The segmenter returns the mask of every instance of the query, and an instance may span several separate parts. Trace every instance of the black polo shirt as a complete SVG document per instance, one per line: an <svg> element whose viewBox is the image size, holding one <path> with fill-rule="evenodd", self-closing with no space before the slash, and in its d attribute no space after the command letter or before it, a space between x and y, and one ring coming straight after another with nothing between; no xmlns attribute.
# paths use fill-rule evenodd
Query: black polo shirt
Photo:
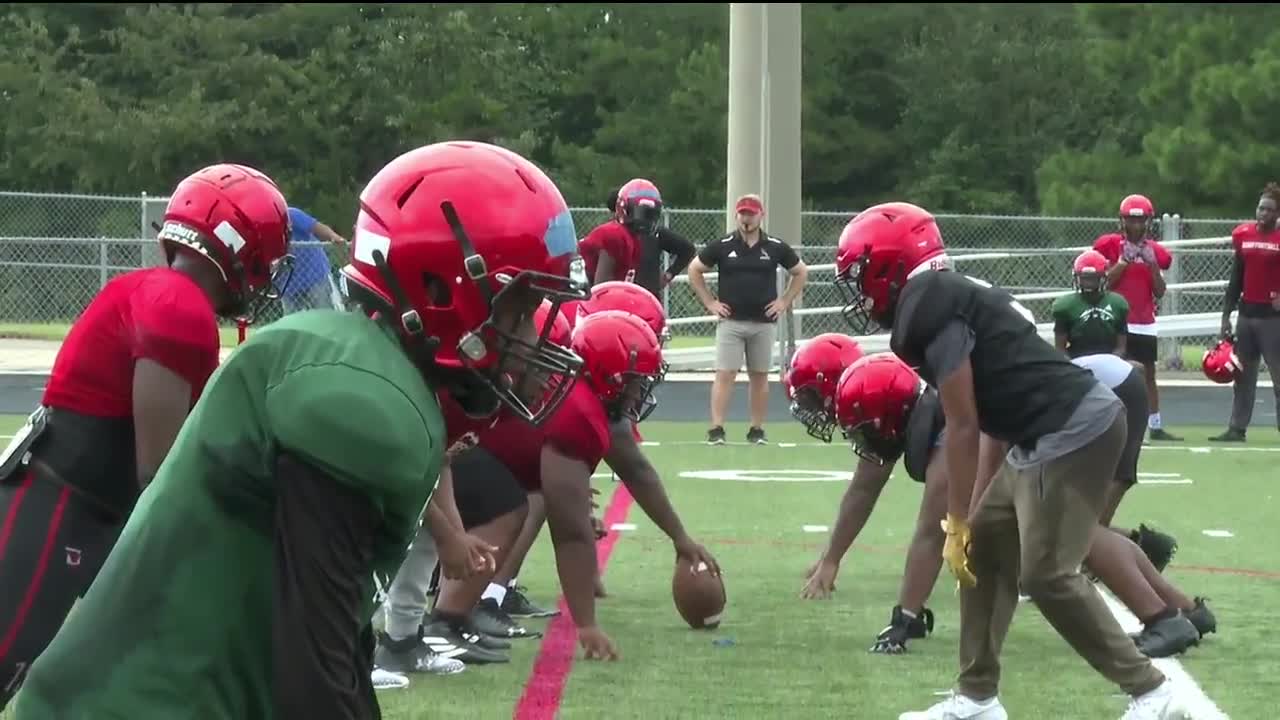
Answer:
<svg viewBox="0 0 1280 720"><path fill-rule="evenodd" d="M699 260L709 268L715 268L719 274L717 297L730 308L730 319L763 322L774 322L764 311L777 297L776 271L779 266L791 271L801 260L791 245L760 230L760 241L749 247L738 231L706 244L698 254Z"/></svg>

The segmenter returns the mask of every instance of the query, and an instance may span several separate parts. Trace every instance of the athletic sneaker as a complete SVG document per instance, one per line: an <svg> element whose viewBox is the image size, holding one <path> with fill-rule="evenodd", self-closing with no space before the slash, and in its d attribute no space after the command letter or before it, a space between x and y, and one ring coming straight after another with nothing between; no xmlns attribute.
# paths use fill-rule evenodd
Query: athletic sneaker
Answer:
<svg viewBox="0 0 1280 720"><path fill-rule="evenodd" d="M723 427L717 426L712 428L708 431L707 438L707 443L710 445L722 445L726 444L726 436Z"/></svg>
<svg viewBox="0 0 1280 720"><path fill-rule="evenodd" d="M495 598L484 598L478 604L471 616L471 620L475 627L483 634L498 638L539 638L543 636L540 632L528 629L518 624L506 613L499 606Z"/></svg>
<svg viewBox="0 0 1280 720"><path fill-rule="evenodd" d="M481 635L477 633L465 633L446 620L433 619L422 628L423 640L429 649L442 655L455 658L466 664L488 664L509 662L509 657L498 650L485 648L480 643Z"/></svg>
<svg viewBox="0 0 1280 720"><path fill-rule="evenodd" d="M405 675L391 672L375 667L370 675L374 690L401 689L409 685L409 680Z"/></svg>
<svg viewBox="0 0 1280 720"><path fill-rule="evenodd" d="M430 646L424 643L421 628L417 635L397 641L392 639L384 633L379 633L374 658L375 666L391 673L399 674L421 672L443 675L454 674L465 670L465 663L455 658L463 654L464 650L452 645L440 643Z"/></svg>
<svg viewBox="0 0 1280 720"><path fill-rule="evenodd" d="M1144 695L1132 699L1126 713L1122 716L1121 720L1191 720L1192 716L1179 697L1171 681L1167 680L1156 689Z"/></svg>
<svg viewBox="0 0 1280 720"><path fill-rule="evenodd" d="M1200 635L1195 625L1179 611L1174 615L1149 624L1134 638L1139 651L1148 657L1161 658L1183 653L1188 648L1199 643Z"/></svg>
<svg viewBox="0 0 1280 720"><path fill-rule="evenodd" d="M953 693L950 697L925 711L901 713L898 720L1008 720L1008 715L997 697L979 703L962 695Z"/></svg>
<svg viewBox="0 0 1280 720"><path fill-rule="evenodd" d="M501 609L513 618L531 618L554 617L559 615L559 611L545 609L531 602L525 593L525 587L517 586L508 589L502 602Z"/></svg>
<svg viewBox="0 0 1280 720"><path fill-rule="evenodd" d="M757 427L751 427L747 433L747 442L759 445L766 445L768 442L763 428Z"/></svg>
<svg viewBox="0 0 1280 720"><path fill-rule="evenodd" d="M1149 439L1156 441L1164 441L1181 442L1183 438L1172 434L1162 428L1153 428L1149 430Z"/></svg>

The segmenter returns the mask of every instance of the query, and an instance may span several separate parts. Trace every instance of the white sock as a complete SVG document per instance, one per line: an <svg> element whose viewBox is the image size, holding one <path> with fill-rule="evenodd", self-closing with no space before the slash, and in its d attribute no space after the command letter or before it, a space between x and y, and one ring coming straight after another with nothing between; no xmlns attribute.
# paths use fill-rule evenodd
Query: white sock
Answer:
<svg viewBox="0 0 1280 720"><path fill-rule="evenodd" d="M508 588L498 584L489 583L481 598L486 599L493 598L500 607L505 598Z"/></svg>
<svg viewBox="0 0 1280 720"><path fill-rule="evenodd" d="M1161 417L1159 412L1149 414L1148 424L1150 429L1162 429L1162 424Z"/></svg>

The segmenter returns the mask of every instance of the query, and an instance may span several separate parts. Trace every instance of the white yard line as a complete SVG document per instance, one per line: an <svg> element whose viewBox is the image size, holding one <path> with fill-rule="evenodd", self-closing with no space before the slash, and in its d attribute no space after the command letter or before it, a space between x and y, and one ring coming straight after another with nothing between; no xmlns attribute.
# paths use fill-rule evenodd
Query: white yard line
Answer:
<svg viewBox="0 0 1280 720"><path fill-rule="evenodd" d="M1174 685L1189 712L1192 720L1229 720L1228 716L1210 699L1176 658L1156 658L1151 661ZM1141 630L1141 623L1130 611L1105 589L1095 585L1112 614L1120 624L1126 633L1134 633Z"/></svg>

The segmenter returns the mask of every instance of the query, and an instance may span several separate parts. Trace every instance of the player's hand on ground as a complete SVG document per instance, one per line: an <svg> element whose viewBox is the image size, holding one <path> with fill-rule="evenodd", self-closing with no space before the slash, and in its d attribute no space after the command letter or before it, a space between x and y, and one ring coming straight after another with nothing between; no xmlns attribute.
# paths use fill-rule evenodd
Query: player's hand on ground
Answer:
<svg viewBox="0 0 1280 720"><path fill-rule="evenodd" d="M801 598L806 600L821 599L828 599L835 590L835 581L839 568L835 563L829 562L824 558L818 561L811 569L806 582L801 592Z"/></svg>
<svg viewBox="0 0 1280 720"><path fill-rule="evenodd" d="M943 551L944 560L961 586L972 587L976 586L977 581L972 571L969 556L969 551L971 542L970 529L966 519L949 514L940 522L946 535Z"/></svg>
<svg viewBox="0 0 1280 720"><path fill-rule="evenodd" d="M579 641L584 651L584 659L589 660L600 660L613 661L618 660L620 656L612 640L597 625L578 629Z"/></svg>
<svg viewBox="0 0 1280 720"><path fill-rule="evenodd" d="M692 570L696 572L701 562L705 565L707 570L717 577L722 573L720 567L714 556L703 546L690 538L686 538L675 543L677 558L685 559L690 565Z"/></svg>
<svg viewBox="0 0 1280 720"><path fill-rule="evenodd" d="M455 580L469 578L479 574L496 572L496 560L494 556L498 549L479 537L466 533L459 533L451 536L443 542L438 543L438 550L442 573L446 579Z"/></svg>

